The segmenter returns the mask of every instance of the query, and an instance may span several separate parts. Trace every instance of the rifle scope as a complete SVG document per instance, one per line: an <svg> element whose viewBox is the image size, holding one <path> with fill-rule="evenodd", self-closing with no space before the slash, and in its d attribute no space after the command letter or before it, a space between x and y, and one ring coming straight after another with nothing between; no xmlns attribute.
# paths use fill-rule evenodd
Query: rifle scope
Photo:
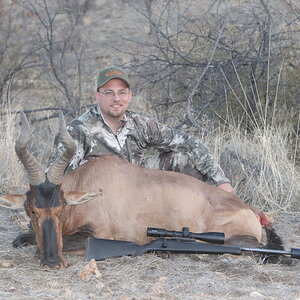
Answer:
<svg viewBox="0 0 300 300"><path fill-rule="evenodd" d="M182 238L187 239L193 239L200 240L206 242L220 244L224 244L225 234L220 232L214 232L196 233L190 232L188 227L184 227L183 226L182 231L172 231L161 228L156 228L148 227L147 230L147 236L158 237Z"/></svg>

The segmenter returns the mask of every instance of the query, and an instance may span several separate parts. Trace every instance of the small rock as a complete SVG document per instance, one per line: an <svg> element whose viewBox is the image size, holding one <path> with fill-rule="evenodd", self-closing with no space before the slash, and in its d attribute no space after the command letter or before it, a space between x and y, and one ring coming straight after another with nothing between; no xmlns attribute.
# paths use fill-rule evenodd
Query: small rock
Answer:
<svg viewBox="0 0 300 300"><path fill-rule="evenodd" d="M13 215L10 217L10 221L15 221L19 219L17 215Z"/></svg>
<svg viewBox="0 0 300 300"><path fill-rule="evenodd" d="M96 285L96 287L99 291L100 293L102 291L105 286L102 282L98 282Z"/></svg>
<svg viewBox="0 0 300 300"><path fill-rule="evenodd" d="M257 299L258 298L262 299L267 298L266 296L256 291L254 291L250 293L250 296L253 298Z"/></svg>
<svg viewBox="0 0 300 300"><path fill-rule="evenodd" d="M67 298L71 298L72 296L72 290L70 288L66 288L62 291L64 291L64 296Z"/></svg>
<svg viewBox="0 0 300 300"><path fill-rule="evenodd" d="M13 266L13 262L10 260L0 260L0 266L4 268L12 268Z"/></svg>

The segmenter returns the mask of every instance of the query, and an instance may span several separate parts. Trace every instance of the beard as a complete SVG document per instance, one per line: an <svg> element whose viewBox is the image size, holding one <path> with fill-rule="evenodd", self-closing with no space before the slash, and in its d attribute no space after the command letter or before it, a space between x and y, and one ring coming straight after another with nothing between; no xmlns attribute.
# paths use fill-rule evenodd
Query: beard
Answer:
<svg viewBox="0 0 300 300"><path fill-rule="evenodd" d="M110 116L112 118L119 118L123 116L125 112L126 109L123 107L120 109L109 109L107 113L109 117Z"/></svg>

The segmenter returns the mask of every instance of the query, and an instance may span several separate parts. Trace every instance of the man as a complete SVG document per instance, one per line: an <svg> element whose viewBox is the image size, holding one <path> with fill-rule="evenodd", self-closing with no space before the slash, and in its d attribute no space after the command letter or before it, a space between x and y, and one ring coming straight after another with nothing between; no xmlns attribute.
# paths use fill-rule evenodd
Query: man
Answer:
<svg viewBox="0 0 300 300"><path fill-rule="evenodd" d="M199 140L182 132L175 131L171 127L127 110L129 104L132 98L132 94L128 77L124 70L116 67L110 67L100 71L95 94L96 105L86 112L72 121L67 128L70 134L77 143L77 150L65 172L68 172L89 160L104 154L111 154L116 155L137 165L152 168L181 172L208 182L228 192L233 193L233 189L229 180L207 149ZM35 236L32 231L28 233L17 235L12 244L16 247L23 245L35 243ZM54 161L64 150L64 146L56 140L57 148L51 160ZM147 155L147 150L156 149L157 154Z"/></svg>
<svg viewBox="0 0 300 300"><path fill-rule="evenodd" d="M103 154L111 154L116 155L137 165L153 168L182 172L208 182L228 192L233 193L233 189L229 180L207 149L199 140L182 132L176 131L169 126L160 123L155 120L144 117L127 109L132 98L132 93L128 76L122 68L110 67L100 71L97 82L97 88L95 94L96 105L82 115L73 120L68 127L69 133L77 143L77 150L66 171L66 173L89 160ZM64 149L63 144L58 144L57 150L52 159L53 161ZM147 150L152 149L157 150L155 155L147 156Z"/></svg>

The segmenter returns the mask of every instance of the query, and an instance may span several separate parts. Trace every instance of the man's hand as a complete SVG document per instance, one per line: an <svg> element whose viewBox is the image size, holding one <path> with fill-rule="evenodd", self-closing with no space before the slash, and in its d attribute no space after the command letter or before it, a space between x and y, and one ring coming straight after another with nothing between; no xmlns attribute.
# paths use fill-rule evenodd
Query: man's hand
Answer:
<svg viewBox="0 0 300 300"><path fill-rule="evenodd" d="M231 184L229 183L223 183L217 186L217 188L219 188L227 192L234 194L234 190Z"/></svg>

